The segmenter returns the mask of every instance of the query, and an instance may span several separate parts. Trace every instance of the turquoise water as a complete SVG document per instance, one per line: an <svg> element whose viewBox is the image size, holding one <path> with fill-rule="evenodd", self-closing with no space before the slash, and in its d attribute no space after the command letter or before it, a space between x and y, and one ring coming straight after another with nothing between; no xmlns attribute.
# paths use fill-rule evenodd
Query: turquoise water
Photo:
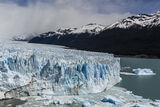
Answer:
<svg viewBox="0 0 160 107"><path fill-rule="evenodd" d="M134 94L142 96L145 98L149 98L154 100L156 99L160 99L160 59L151 59L135 58L121 58L121 66L122 68L127 67L132 67L126 70L125 71L129 72L133 69L140 68L148 68L152 69L155 74L156 72L156 75L146 76L127 75L121 75L122 79L122 81L117 85L123 87L130 91L133 91ZM123 71L125 70L121 70Z"/></svg>

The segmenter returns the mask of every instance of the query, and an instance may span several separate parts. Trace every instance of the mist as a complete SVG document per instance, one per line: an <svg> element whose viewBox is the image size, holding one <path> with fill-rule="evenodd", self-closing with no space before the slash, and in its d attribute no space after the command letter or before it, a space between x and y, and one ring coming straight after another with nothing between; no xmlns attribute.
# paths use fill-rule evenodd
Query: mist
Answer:
<svg viewBox="0 0 160 107"><path fill-rule="evenodd" d="M82 0L58 0L46 2L44 2L40 0L39 2L33 3L28 2L25 6L18 5L15 3L8 2L6 3L0 2L0 40L5 40L12 39L12 37L19 35L24 35L32 33L40 33L49 31L53 31L59 28L64 27L62 28L71 27L77 27L88 24L89 23L96 23L106 25L106 26L113 23L114 22L124 18L131 15L132 14L128 12L122 13L118 12L108 13L99 12L99 10L97 6L92 4L92 3Z"/></svg>

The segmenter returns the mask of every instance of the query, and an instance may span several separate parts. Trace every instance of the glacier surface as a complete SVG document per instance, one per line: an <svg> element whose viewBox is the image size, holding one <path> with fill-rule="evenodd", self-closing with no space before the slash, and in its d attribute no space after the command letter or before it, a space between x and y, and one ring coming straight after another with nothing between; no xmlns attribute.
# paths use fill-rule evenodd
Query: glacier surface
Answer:
<svg viewBox="0 0 160 107"><path fill-rule="evenodd" d="M27 96L40 96L45 95L49 96L56 95L75 95L101 92L112 87L114 85L120 81L120 58L116 58L111 54L81 51L77 50L65 49L51 45L30 44L23 42L13 42L9 43L1 43L0 46L0 94L1 98L5 97L6 98L17 98Z"/></svg>

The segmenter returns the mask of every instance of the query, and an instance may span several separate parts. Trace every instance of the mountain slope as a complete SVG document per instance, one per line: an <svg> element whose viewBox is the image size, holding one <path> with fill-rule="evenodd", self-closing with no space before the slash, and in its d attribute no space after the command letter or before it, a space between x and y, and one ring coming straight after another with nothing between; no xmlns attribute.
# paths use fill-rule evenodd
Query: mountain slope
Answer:
<svg viewBox="0 0 160 107"><path fill-rule="evenodd" d="M157 12L149 15L145 14L138 15L126 18L109 26L104 28L97 33L97 32L92 33L87 31L85 32L77 33L73 33L73 30L67 30L64 34L64 29L62 34L54 33L54 35L50 36L49 37L49 33L41 34L42 35L36 37L29 41L31 43L38 43L53 44L67 46L71 48L81 49L86 50L93 51L108 52L113 53L117 55L127 55L134 56L136 55L144 57L160 57L160 11Z"/></svg>
<svg viewBox="0 0 160 107"><path fill-rule="evenodd" d="M72 35L70 34L75 35L84 34L86 33L90 35L95 35L99 33L105 29L105 26L103 25L98 24L94 23L89 23L91 24L88 24L84 26L82 26L78 28L61 28L55 31L46 32L41 34L35 34L21 35L13 37L12 40L17 41L29 41L33 38L36 37L40 37L45 38L49 37L49 38L54 36L58 38L57 39L61 36L68 35Z"/></svg>

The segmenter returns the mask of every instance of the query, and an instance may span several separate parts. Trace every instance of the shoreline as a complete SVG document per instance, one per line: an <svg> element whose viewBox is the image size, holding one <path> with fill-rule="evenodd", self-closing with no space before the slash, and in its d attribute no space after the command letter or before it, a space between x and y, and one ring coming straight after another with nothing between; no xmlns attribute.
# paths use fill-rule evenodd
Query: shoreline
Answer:
<svg viewBox="0 0 160 107"><path fill-rule="evenodd" d="M160 57L152 55L144 55L146 54L140 55L120 55L114 54L115 57L122 57L123 58L124 57L137 58L152 59L160 59Z"/></svg>

